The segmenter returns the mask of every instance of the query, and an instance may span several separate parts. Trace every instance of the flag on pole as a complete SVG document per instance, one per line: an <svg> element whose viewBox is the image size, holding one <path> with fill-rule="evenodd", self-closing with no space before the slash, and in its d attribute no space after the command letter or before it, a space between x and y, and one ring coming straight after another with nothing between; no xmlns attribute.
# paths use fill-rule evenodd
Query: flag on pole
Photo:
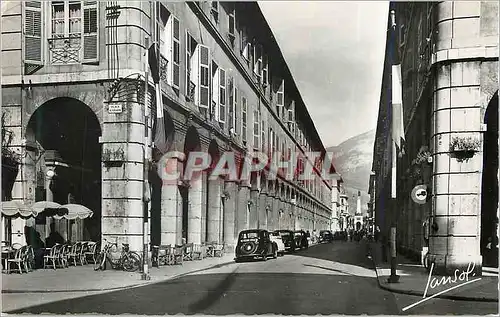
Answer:
<svg viewBox="0 0 500 317"><path fill-rule="evenodd" d="M155 83L156 115L154 142L154 147L156 151L156 155L161 156L167 152L168 148L165 131L163 108L162 96L160 82L160 72L158 60L157 49L157 45L153 44L148 50L148 54L149 68L150 68L153 81Z"/></svg>
<svg viewBox="0 0 500 317"><path fill-rule="evenodd" d="M400 64L392 66L392 125L391 129L393 145L392 150L392 174L391 172L392 180L391 197L396 199L396 190L397 158L402 156L404 153L404 147L405 135L403 123L404 118L403 116L402 93L401 66Z"/></svg>

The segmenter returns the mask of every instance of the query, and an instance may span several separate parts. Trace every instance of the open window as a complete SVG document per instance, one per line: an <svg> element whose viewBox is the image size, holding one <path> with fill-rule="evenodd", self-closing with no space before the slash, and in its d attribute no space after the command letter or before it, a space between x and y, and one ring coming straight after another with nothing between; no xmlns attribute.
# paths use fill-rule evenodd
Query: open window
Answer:
<svg viewBox="0 0 500 317"><path fill-rule="evenodd" d="M236 30L235 9L235 7L234 3L228 3L228 35L230 40L233 45L234 43L235 36Z"/></svg>
<svg viewBox="0 0 500 317"><path fill-rule="evenodd" d="M204 109L208 110L209 106L209 80L210 76L209 71L209 63L210 59L209 54L209 47L199 44L198 44L191 58L191 72L190 76L193 83L197 83L195 90L194 97L195 104Z"/></svg>
<svg viewBox="0 0 500 317"><path fill-rule="evenodd" d="M263 60L262 47L259 43L258 45L254 45L254 50L253 54L254 58L253 63L254 61L254 66L253 71L257 78L257 81L260 85L262 82L262 78Z"/></svg>
<svg viewBox="0 0 500 317"><path fill-rule="evenodd" d="M250 60L250 56L251 44L249 41L248 37L247 28L243 26L242 26L240 30L240 37L241 41L240 46L241 54L246 61L249 62Z"/></svg>
<svg viewBox="0 0 500 317"><path fill-rule="evenodd" d="M186 31L185 43L186 53L186 72L185 77L186 81L185 86L185 94L188 101L194 101L195 95L195 90L198 85L196 80L199 72L198 67L198 60L195 60L193 57L198 44L190 34ZM194 77L195 81L192 80Z"/></svg>
<svg viewBox="0 0 500 317"><path fill-rule="evenodd" d="M170 13L161 5L160 14L161 23L163 27L160 26L160 32L163 32L160 36L160 59L166 59L168 64L172 66L167 68L166 77L168 84L177 89L179 89L180 81L180 23L178 19ZM161 73L159 77L163 77Z"/></svg>
<svg viewBox="0 0 500 317"><path fill-rule="evenodd" d="M215 22L217 22L218 24L219 18L219 2L217 1L211 1L211 8L210 10L211 14L214 18Z"/></svg>
<svg viewBox="0 0 500 317"><path fill-rule="evenodd" d="M215 61L212 61L211 66L211 95L212 99L211 100L210 111L212 118L216 120L218 119L219 105L219 92L220 94L219 87L220 78L219 75L219 68Z"/></svg>
<svg viewBox="0 0 500 317"><path fill-rule="evenodd" d="M277 113L279 118L283 118L284 116L284 80L281 80L277 91L277 102L276 100Z"/></svg>

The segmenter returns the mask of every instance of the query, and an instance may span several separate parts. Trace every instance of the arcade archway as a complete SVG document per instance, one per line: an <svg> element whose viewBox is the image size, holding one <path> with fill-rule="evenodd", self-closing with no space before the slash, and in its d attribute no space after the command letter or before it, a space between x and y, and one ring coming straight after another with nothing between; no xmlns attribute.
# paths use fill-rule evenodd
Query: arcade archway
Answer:
<svg viewBox="0 0 500 317"><path fill-rule="evenodd" d="M148 176L149 181L151 185L151 243L154 245L161 245L162 219L161 221L162 214L162 190L163 182L158 172L162 167L158 165L161 158L167 152L172 150L173 143L175 135L175 128L173 120L168 113L164 109L162 118L157 118L153 126L152 132L155 142L155 146L153 149L153 162L151 170Z"/></svg>
<svg viewBox="0 0 500 317"><path fill-rule="evenodd" d="M180 182L179 189L182 201L182 239L186 242L200 243L201 237L201 182L202 184L201 173L195 173L191 179ZM193 125L187 131L184 146L184 152L186 159L186 163L189 159L191 152L201 152L201 145L199 133ZM186 171L186 164L184 164L184 176Z"/></svg>
<svg viewBox="0 0 500 317"><path fill-rule="evenodd" d="M498 223L498 170L499 166L498 157L499 154L498 149L498 90L490 101L486 110L484 122L487 128L484 134L483 153L482 187L481 198L481 253L483 257L483 265L488 266L498 266L498 249L496 246L498 243L497 229Z"/></svg>
<svg viewBox="0 0 500 317"><path fill-rule="evenodd" d="M43 104L33 113L28 122L25 135L28 142L35 144L39 150L39 156L33 161L33 165L26 168L33 168L36 176L35 193L35 201L46 200L52 200L61 204L74 203L84 205L93 211L93 217L82 220L62 220L56 221L56 230L62 234L65 239L70 241L87 240L99 241L101 233L101 147L99 141L101 130L99 122L94 112L85 104L78 100L71 98L55 98ZM35 221L35 226L43 238L48 234L46 225L50 218L38 217ZM48 187L45 178L48 169L55 172Z"/></svg>

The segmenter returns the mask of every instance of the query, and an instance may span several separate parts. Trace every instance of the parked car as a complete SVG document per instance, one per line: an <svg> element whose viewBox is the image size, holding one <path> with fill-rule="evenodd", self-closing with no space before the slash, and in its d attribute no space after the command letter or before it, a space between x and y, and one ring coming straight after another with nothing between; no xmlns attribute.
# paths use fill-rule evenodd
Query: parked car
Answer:
<svg viewBox="0 0 500 317"><path fill-rule="evenodd" d="M272 242L276 243L278 250L278 255L280 256L284 255L285 249L285 245L280 234L276 232L273 232L269 234Z"/></svg>
<svg viewBox="0 0 500 317"><path fill-rule="evenodd" d="M264 261L270 256L277 259L278 253L278 247L275 242L271 241L269 232L267 230L259 229L252 229L246 230L240 232L235 252L236 257L234 261L239 262L245 259L253 259L258 258Z"/></svg>
<svg viewBox="0 0 500 317"><path fill-rule="evenodd" d="M278 235L280 235L285 246L285 250L292 253L296 251L296 246L294 236L294 232L290 230L277 230L273 232L280 234Z"/></svg>
<svg viewBox="0 0 500 317"><path fill-rule="evenodd" d="M331 231L329 230L321 230L320 232L319 241L320 243L325 242L332 242L333 240L333 235Z"/></svg>
<svg viewBox="0 0 500 317"><path fill-rule="evenodd" d="M305 249L309 248L308 247L308 243L307 236L306 232L302 230L299 230L294 232L295 242L296 248Z"/></svg>

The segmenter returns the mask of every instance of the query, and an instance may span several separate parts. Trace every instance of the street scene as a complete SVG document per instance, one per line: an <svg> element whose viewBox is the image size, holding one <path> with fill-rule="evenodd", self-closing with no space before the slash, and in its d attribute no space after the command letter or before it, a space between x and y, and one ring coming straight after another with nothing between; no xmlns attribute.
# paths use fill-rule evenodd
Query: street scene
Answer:
<svg viewBox="0 0 500 317"><path fill-rule="evenodd" d="M401 315L498 314L499 157L498 146L498 2L490 1L395 2L330 1L184 2L156 1L2 1L1 10L2 206L1 210L2 314L166 314Z"/></svg>

